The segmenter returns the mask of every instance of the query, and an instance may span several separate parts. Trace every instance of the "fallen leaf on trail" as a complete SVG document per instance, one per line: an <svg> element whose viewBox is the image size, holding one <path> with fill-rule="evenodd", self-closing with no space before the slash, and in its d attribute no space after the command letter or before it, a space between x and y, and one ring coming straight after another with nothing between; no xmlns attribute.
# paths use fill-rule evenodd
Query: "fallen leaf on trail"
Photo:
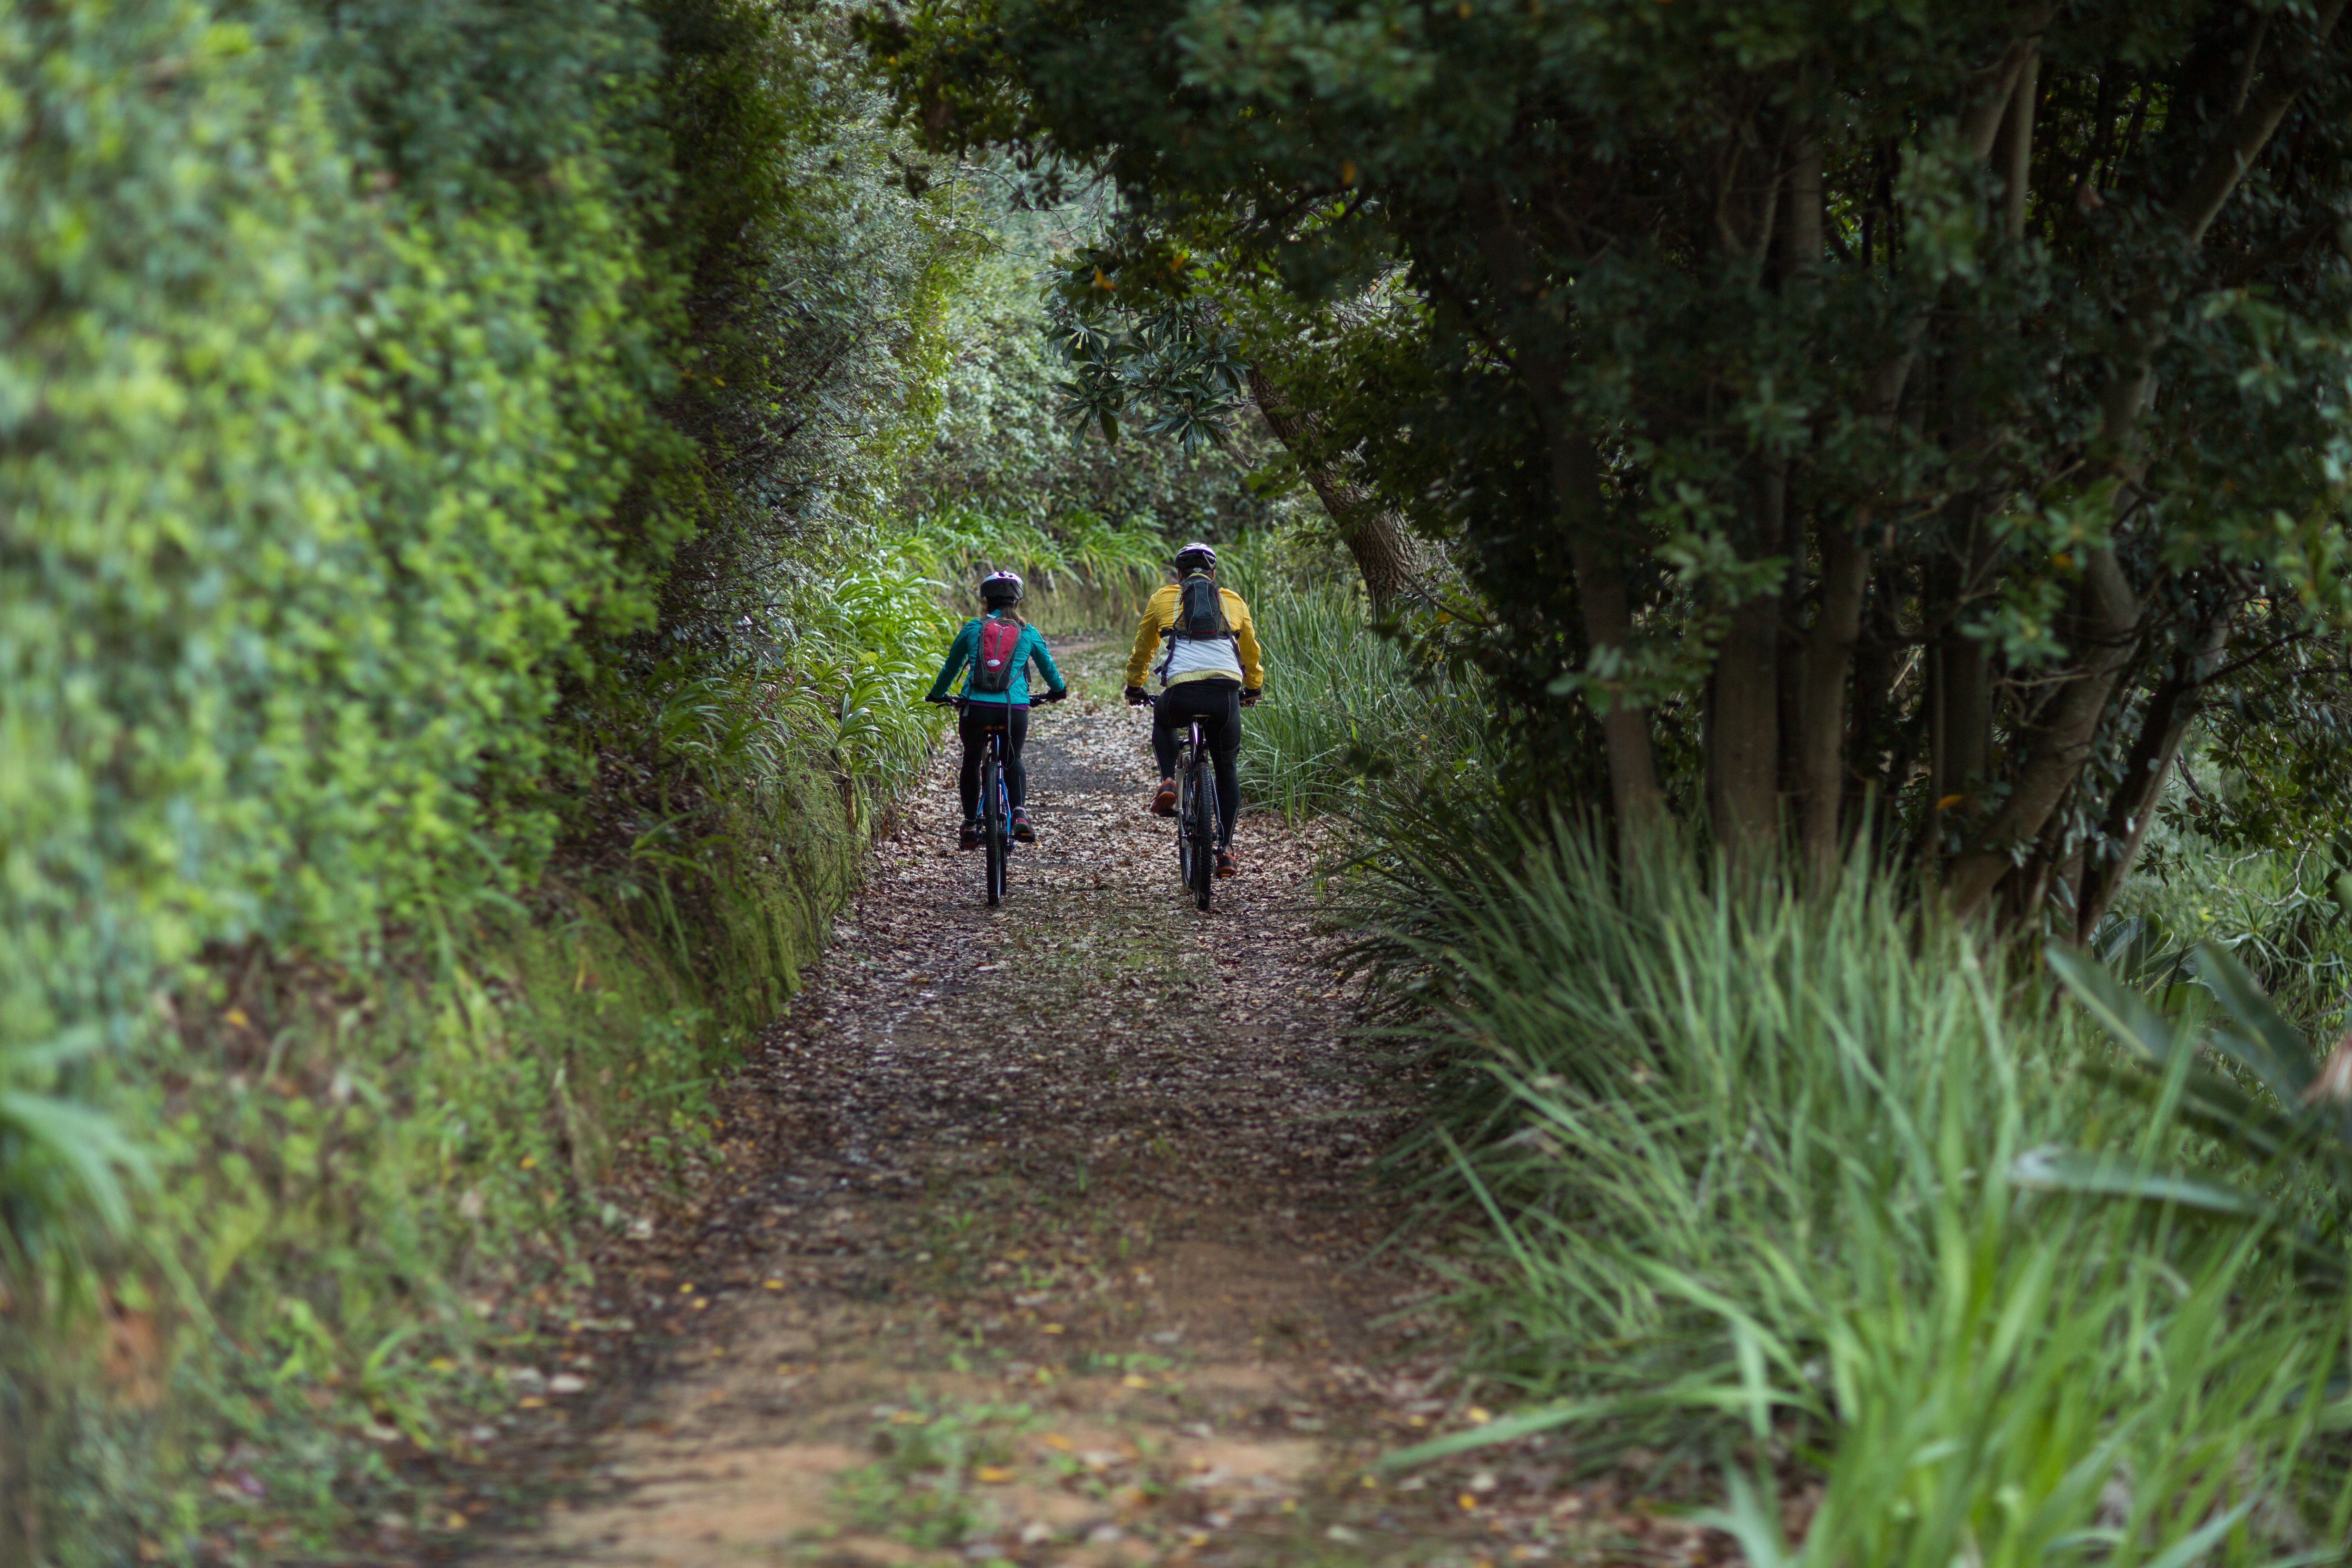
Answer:
<svg viewBox="0 0 2352 1568"><path fill-rule="evenodd" d="M960 1555L1053 1556L1016 1548L1088 1540L1171 1565L1232 1545L1237 1568L1272 1568L1286 1548L1252 1542L1278 1512L1318 1536L1339 1511L1368 1538L1429 1528L1463 1540L1515 1519L1517 1476L1475 1514L1443 1507L1453 1475L1433 1475L1413 1519L1370 1523L1392 1492L1344 1487L1375 1439L1423 1397L1433 1427L1458 1424L1457 1405L1428 1380L1402 1394L1332 1367L1384 1352L1364 1331L1389 1299L1330 1277L1389 1233L1393 1206L1363 1179L1414 1111L1418 1080L1358 1070L1366 1049L1314 867L1335 842L1327 825L1245 816L1248 875L1219 889L1213 915L1186 906L1168 852L1170 827L1143 811L1152 782L1141 721L1121 710L1074 721L1066 712L1039 719L1029 780L1045 842L1015 858L1010 908L985 908L976 860L933 853L954 829L952 747L873 848L865 881L784 1014L751 1038L740 1070L713 1090L711 1153L676 1174L618 1177L604 1248L613 1296L595 1310L639 1314L677 1426L646 1457L656 1468L743 1441L799 1443L864 1416L896 1434L895 1452L960 1443L978 1387L1031 1403L995 1463L961 1462L970 1487L1063 1483L1119 1510L1056 1498L1051 1521L1033 1515L1025 1490L995 1490L1003 1517L977 1521ZM637 1379L620 1346L601 1344L594 1384L501 1445L609 1430ZM1224 1454L1192 1485L1176 1436L1251 1444L1258 1427L1342 1487L1300 1509L1302 1476ZM774 1373L719 1392L725 1366L694 1322L710 1301L688 1269L730 1293L717 1323ZM1286 1383L1282 1405L1219 1381L1234 1361ZM710 1526L759 1486L751 1476L713 1483ZM1108 1357L1181 1344L1187 1375ZM640 1544L645 1521L619 1500L584 1502ZM993 1358L1039 1333L1087 1343L1008 1362ZM1433 1381L1445 1354L1434 1338L1410 1346L1415 1376ZM1253 1355L1248 1338L1296 1307L1296 1324ZM1071 1433L1020 1431L1031 1419L1071 1421ZM1081 1321L1038 1321L1057 1299ZM915 1377L930 1405L903 1408Z"/></svg>

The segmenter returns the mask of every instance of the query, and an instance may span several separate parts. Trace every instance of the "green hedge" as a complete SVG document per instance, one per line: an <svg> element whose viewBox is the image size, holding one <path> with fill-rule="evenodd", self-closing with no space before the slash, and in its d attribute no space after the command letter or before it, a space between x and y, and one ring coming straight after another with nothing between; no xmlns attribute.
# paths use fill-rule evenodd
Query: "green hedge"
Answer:
<svg viewBox="0 0 2352 1568"><path fill-rule="evenodd" d="M648 103L658 55L645 20L613 4L509 8L457 3L342 8L200 4L129 0L120 5L16 8L0 18L0 313L12 324L0 376L0 1048L20 1085L36 1053L102 1029L120 1037L150 1014L146 979L215 944L260 939L341 952L395 920L528 879L551 821L530 803L548 752L547 715L581 625L639 625L669 527L610 528L637 462L663 436L653 412L669 287L638 237L663 167Z"/></svg>
<svg viewBox="0 0 2352 1568"><path fill-rule="evenodd" d="M793 589L830 614L782 656L698 644L698 604L745 595L705 553L682 588L668 564L693 527L740 514L727 412L750 402L778 422L842 388L797 373L789 310L747 320L722 297L761 290L778 247L850 276L835 208L909 225L892 192L830 190L782 230L803 164L837 116L809 28L759 1L118 0L0 9L0 1562L245 1557L333 1546L360 1520L433 1521L367 1434L393 1427L440 1453L459 1446L489 1347L528 1331L501 1308L564 1269L618 1163L705 1158L700 1092L788 993L859 863L864 798L845 774L909 766L929 724L877 728L904 707L940 616L911 585L836 605L814 580ZM908 314L886 288L873 314Z"/></svg>

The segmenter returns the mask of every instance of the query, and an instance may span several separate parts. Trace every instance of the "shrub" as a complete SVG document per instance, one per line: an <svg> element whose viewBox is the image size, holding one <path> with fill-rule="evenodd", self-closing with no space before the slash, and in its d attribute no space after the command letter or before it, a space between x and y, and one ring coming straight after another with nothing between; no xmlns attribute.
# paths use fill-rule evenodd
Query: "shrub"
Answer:
<svg viewBox="0 0 2352 1568"><path fill-rule="evenodd" d="M1245 802L1274 806L1288 817L1357 805L1374 809L1375 787L1401 780L1434 783L1475 793L1489 781L1486 693L1475 677L1416 657L1408 643L1374 623L1352 566L1318 552L1310 541L1294 533L1262 533L1221 550L1219 579L1248 601L1265 661L1267 698L1246 717L1242 781Z"/></svg>
<svg viewBox="0 0 2352 1568"><path fill-rule="evenodd" d="M1615 868L1580 827L1529 834L1458 817L1420 824L1370 873L1388 891L1385 954L1407 961L1437 1004L1420 1037L1454 1086L1437 1126L1448 1181L1492 1216L1495 1247L1460 1294L1490 1372L1539 1403L1519 1415L1406 1456L1412 1459L1573 1424L1587 1456L1643 1442L1735 1471L1726 1511L1754 1563L2031 1563L2095 1542L2108 1563L2190 1561L2266 1507L2265 1534L2292 1533L2305 1457L2344 1358L2344 1320L2290 1289L2279 1259L2256 1240L2167 1207L2132 1213L2023 1187L2011 1173L2020 1155L2061 1139L2140 1147L2148 1122L2082 1071L2105 1055L2075 1018L2006 994L1965 931L1900 916L1887 889L1859 875L1818 900L1699 868L1672 846ZM1770 1500L1776 1459L1783 1485L1820 1482L1822 1500L1801 1548L1785 1548Z"/></svg>
<svg viewBox="0 0 2352 1568"><path fill-rule="evenodd" d="M923 585L887 569L818 580L804 517L745 552L734 524L835 461L886 493L931 363L899 337L935 329L959 253L931 243L919 193L891 186L890 136L819 73L824 29L749 0L123 2L0 12L0 308L12 328L0 359L0 1551L121 1562L255 1525L205 1479L248 1463L311 1546L405 1486L361 1435L373 1422L438 1444L478 1364L472 1310L563 1265L579 1221L604 1215L618 1148L698 1150L700 1088L782 998L856 866L861 811L919 760L932 722L910 700L941 626ZM863 312L809 321L782 285L820 276L867 289ZM99 1352L131 1331L153 1353L119 1387ZM799 629L782 645L740 613L782 593ZM857 143L824 180L796 181L830 139ZM845 358L825 333L889 321ZM808 449L761 443L780 425L815 432ZM675 570L677 545L698 523L707 544Z"/></svg>

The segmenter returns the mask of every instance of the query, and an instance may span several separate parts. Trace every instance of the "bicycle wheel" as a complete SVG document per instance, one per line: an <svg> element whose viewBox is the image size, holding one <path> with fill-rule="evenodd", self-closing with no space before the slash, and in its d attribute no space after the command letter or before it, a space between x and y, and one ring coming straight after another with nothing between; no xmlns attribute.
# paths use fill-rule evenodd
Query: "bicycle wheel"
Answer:
<svg viewBox="0 0 2352 1568"><path fill-rule="evenodd" d="M985 850L988 906L996 907L1004 897L1009 826L997 741L992 737L983 759L982 776L982 826Z"/></svg>
<svg viewBox="0 0 2352 1568"><path fill-rule="evenodd" d="M1193 879L1193 842L1191 831L1192 794L1195 777L1189 746L1179 752L1177 760L1177 775L1179 790L1176 816L1176 844L1181 882L1189 889Z"/></svg>
<svg viewBox="0 0 2352 1568"><path fill-rule="evenodd" d="M1199 909L1205 911L1211 908L1215 872L1214 868L1218 823L1218 805L1214 777L1205 754L1194 759L1191 817L1186 824L1186 834L1192 845L1188 880Z"/></svg>

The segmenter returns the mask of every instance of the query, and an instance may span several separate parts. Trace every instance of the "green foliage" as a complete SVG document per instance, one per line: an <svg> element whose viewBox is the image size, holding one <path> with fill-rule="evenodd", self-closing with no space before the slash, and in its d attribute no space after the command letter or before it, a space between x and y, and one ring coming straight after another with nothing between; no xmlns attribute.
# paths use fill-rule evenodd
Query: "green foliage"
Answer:
<svg viewBox="0 0 2352 1568"><path fill-rule="evenodd" d="M543 66L542 89L569 109L518 174L506 209L441 210L404 195L363 195L368 156L332 135L329 83L284 72L285 58L324 47L295 14L212 23L188 6L129 6L83 26L59 13L21 14L7 25L18 76L10 175L39 221L11 226L16 417L0 484L12 523L5 579L9 700L7 1037L34 1042L97 1018L119 1031L137 998L106 998L97 975L181 962L205 942L258 935L335 945L481 871L476 833L525 842L543 826L512 816L512 794L541 763L551 678L581 616L624 625L643 614L641 591L598 527L649 424L621 364L644 352L643 269L626 247L627 192L596 127L628 30L590 26ZM613 250L554 264L530 240L535 227L619 231ZM423 148L400 148L413 186L448 176Z"/></svg>
<svg viewBox="0 0 2352 1568"><path fill-rule="evenodd" d="M920 703L957 622L943 612L929 581L904 568L872 567L841 572L803 591L793 625L803 639L791 659L792 668L817 691L838 691L832 710L822 717L829 729L829 752L845 772L891 792L912 780L926 763L939 718Z"/></svg>
<svg viewBox="0 0 2352 1568"><path fill-rule="evenodd" d="M1237 423L1220 444L1183 440L1181 432L1127 429L1115 446L1069 416L1060 387L1071 367L1055 347L1056 285L1069 264L1069 244L1101 231L1108 216L1083 197L1030 211L1017 205L1030 191L987 216L990 246L975 258L968 285L952 304L946 331L957 351L941 368L938 405L927 448L911 455L906 475L907 494L929 525L962 530L977 506L997 529L1027 525L1066 539L1092 526L1118 534L1141 531L1172 538L1227 539L1285 520L1290 510L1261 482L1276 449L1254 419Z"/></svg>
<svg viewBox="0 0 2352 1568"><path fill-rule="evenodd" d="M2259 616L2240 630L2200 708L2177 777L2158 802L2141 864L2162 886L2202 889L2204 900L2235 907L2207 911L2238 926L2224 936L2278 930L2304 908L2303 900L2328 900L2336 877L2352 867L2352 689L2347 681L2347 647L2344 637ZM2247 954L2272 990L2292 984L2285 952L2310 946L2281 930L2277 961ZM2343 957L2300 952L2321 967L2341 971ZM2146 910L2146 898L2118 905Z"/></svg>
<svg viewBox="0 0 2352 1568"><path fill-rule="evenodd" d="M1033 587L1049 591L1065 584L1108 587L1159 581L1174 544L1138 519L1116 527L1087 512L1071 514L1047 528L1015 519L995 517L969 507L955 507L918 517L892 543L905 560L935 574L952 605L968 603L980 578L993 570L1014 569L1031 579Z"/></svg>
<svg viewBox="0 0 2352 1568"><path fill-rule="evenodd" d="M913 704L946 629L929 584L895 563L829 563L835 541L877 527L932 429L949 308L974 253L959 184L901 179L898 137L835 62L837 21L740 0L575 0L538 7L135 0L0 16L1 301L15 330L0 365L0 1548L76 1563L184 1556L208 1531L246 1552L260 1516L224 1497L253 1475L280 1523L326 1552L360 1510L413 1502L364 1434L389 1427L440 1452L459 1448L488 1358L530 1332L515 1298L568 1267L581 1225L628 1220L607 1186L625 1164L684 1172L706 1155L704 1089L788 994L852 879L872 806L921 763L935 719ZM110 1333L146 1344L126 1386Z"/></svg>
<svg viewBox="0 0 2352 1568"><path fill-rule="evenodd" d="M2146 849L2113 914L2094 934L2088 946L2136 985L2191 982L2191 950L2207 942L2225 947L2280 1009L2313 1034L2344 1029L2352 964L2352 842L2338 821L2333 795L2312 795L2291 824L2282 819L2275 848L2248 832L2249 821L2284 803L2270 795L2278 776L2249 778L2223 753L2200 750L2197 762L2179 769L2148 831ZM2294 747L2294 736L2282 733L2276 746L2250 757L2254 765L2278 762Z"/></svg>
<svg viewBox="0 0 2352 1568"><path fill-rule="evenodd" d="M892 6L866 24L869 47L937 145L1011 145L1034 184L1106 174L1127 219L1090 268L1118 300L1162 294L1205 331L1223 310L1267 347L1317 440L1439 540L1496 613L1476 624L1482 663L1523 739L1527 777L1633 816L1704 800L1727 843L1768 840L1790 805L1818 865L1871 823L1880 849L1934 869L1967 909L2054 904L2087 931L2109 904L2161 769L2142 764L2229 655L2343 624L2347 260L2337 237L2352 79L2335 7L2269 9L2202 0L1952 8L1710 0L1337 6L1192 0ZM1386 289L1407 295L1378 331L1330 333L1318 313ZM1083 358L1102 397L1136 380L1116 336ZM1253 320L1246 300L1278 293L1292 306ZM1630 707L1645 721L1591 727Z"/></svg>
<svg viewBox="0 0 2352 1568"><path fill-rule="evenodd" d="M2251 1222L2289 1248L2305 1280L2339 1293L2347 1280L2347 1229L2352 1219L2352 1052L2342 1047L2322 1061L2299 1030L2278 1014L2247 969L2221 947L2204 942L2193 952L2194 972L2218 1008L2185 1007L2169 1018L2095 961L2053 944L2048 960L2074 996L2139 1069L2125 1080L2151 1108L2151 1127L2160 1131L2177 1119L2214 1139L2224 1158L2247 1168L2254 1184L2239 1182L2233 1171L2186 1171L2144 1148L2127 1159L2084 1152L2036 1151L2020 1168L2044 1187L2176 1204L2233 1221ZM2208 1054L2229 1065L2226 1070L2204 1065Z"/></svg>
<svg viewBox="0 0 2352 1568"><path fill-rule="evenodd" d="M1105 261L1132 279L1135 267L1121 267L1119 258L1082 252L1073 258L1059 293L1065 308L1055 339L1071 374L1059 386L1065 416L1098 428L1107 442L1117 443L1123 421L1136 419L1140 434L1171 437L1187 453L1222 442L1245 395L1246 369L1237 334L1198 305L1176 299L1131 313L1132 321L1117 321L1107 308L1114 284L1100 264Z"/></svg>
<svg viewBox="0 0 2352 1568"><path fill-rule="evenodd" d="M593 0L530 16L452 0L423 11L261 5L132 4L12 11L0 24L8 216L0 306L14 325L0 382L0 1046L12 1097L5 1285L29 1311L67 1285L43 1260L67 1258L61 1175L109 1218L127 1146L56 1095L104 1097L114 1066L89 1047L161 1046L159 994L203 953L259 942L358 959L387 921L449 921L529 885L555 826L536 797L553 742L545 721L583 626L619 632L646 620L652 575L682 524L648 494L619 527L624 491L671 440L654 415L672 290L638 234L667 187L643 17ZM58 1163L66 1115L84 1118L78 1159Z"/></svg>
<svg viewBox="0 0 2352 1568"><path fill-rule="evenodd" d="M1639 1443L1729 1468L1730 1507L1712 1518L1746 1539L1751 1561L1944 1564L1961 1559L2026 1564L2095 1541L2108 1562L2249 1561L2297 1540L2326 1472L2305 1471L2347 1350L2341 1315L2293 1290L2270 1248L2202 1226L2184 1201L2141 1211L2046 1193L2020 1175L2054 1141L2170 1160L2185 1140L2083 1072L2104 1054L2075 1019L2006 995L1963 931L1902 918L1889 889L1860 871L1812 901L1731 876L1707 885L1673 848L1617 866L1579 828L1533 834L1456 813L1407 825L1367 867L1386 890L1382 951L1433 1005L1424 1047L1454 1084L1432 1146L1441 1181L1491 1216L1496 1242L1460 1290L1487 1368L1541 1403L1395 1462L1567 1426L1586 1455ZM1811 1479L1823 1492L1801 1544L1782 1543L1773 1496Z"/></svg>
<svg viewBox="0 0 2352 1568"><path fill-rule="evenodd" d="M1374 625L1353 572L1294 536L1260 534L1220 552L1219 579L1248 602L1267 667L1266 698L1246 714L1241 763L1244 801L1275 806L1289 817L1360 806L1374 814L1389 792L1439 784L1475 795L1491 784L1486 693L1475 676L1422 660Z"/></svg>

